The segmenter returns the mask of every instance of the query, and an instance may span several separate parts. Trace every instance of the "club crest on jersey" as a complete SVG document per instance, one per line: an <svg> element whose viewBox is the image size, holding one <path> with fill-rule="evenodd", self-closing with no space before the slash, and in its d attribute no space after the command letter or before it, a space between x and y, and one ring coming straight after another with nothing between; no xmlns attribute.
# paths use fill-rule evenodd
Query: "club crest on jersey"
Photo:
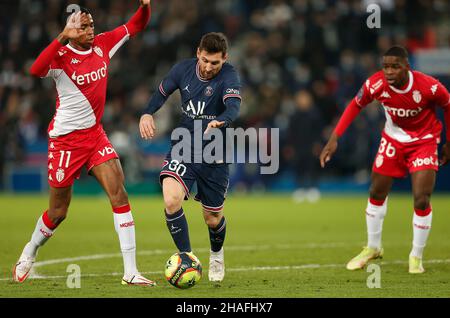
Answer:
<svg viewBox="0 0 450 318"><path fill-rule="evenodd" d="M378 168L383 165L383 161L384 161L383 155L379 154L376 159L375 164L377 168Z"/></svg>
<svg viewBox="0 0 450 318"><path fill-rule="evenodd" d="M62 168L58 168L56 172L56 178L58 182L60 182L64 179L65 175L64 170Z"/></svg>
<svg viewBox="0 0 450 318"><path fill-rule="evenodd" d="M420 91L416 90L414 90L412 94L413 94L413 99L416 103L420 103L422 99L422 97Z"/></svg>
<svg viewBox="0 0 450 318"><path fill-rule="evenodd" d="M210 97L208 96L212 96L213 92L213 88L210 86L206 87L206 88L204 92L204 95Z"/></svg>
<svg viewBox="0 0 450 318"><path fill-rule="evenodd" d="M103 57L103 51L97 46L96 45L93 49L95 53L101 57Z"/></svg>

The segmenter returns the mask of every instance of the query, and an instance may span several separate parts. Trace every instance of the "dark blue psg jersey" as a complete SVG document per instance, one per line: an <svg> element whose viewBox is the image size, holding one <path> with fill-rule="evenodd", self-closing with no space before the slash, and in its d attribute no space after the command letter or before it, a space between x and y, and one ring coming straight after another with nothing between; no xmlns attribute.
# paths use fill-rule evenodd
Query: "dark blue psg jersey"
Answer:
<svg viewBox="0 0 450 318"><path fill-rule="evenodd" d="M225 125L221 130L223 131L237 118L241 100L241 96L240 92L241 86L240 80L238 74L232 65L228 63L224 63L219 73L213 78L209 80L202 79L199 72L198 60L195 58L179 62L174 66L160 84L157 92L153 95L147 108L146 113L153 114L159 109L173 92L178 89L181 95L181 107L182 117L178 127L182 127L188 129L192 134L201 127L202 135L208 124L211 120L225 121ZM172 144L177 143L172 140Z"/></svg>

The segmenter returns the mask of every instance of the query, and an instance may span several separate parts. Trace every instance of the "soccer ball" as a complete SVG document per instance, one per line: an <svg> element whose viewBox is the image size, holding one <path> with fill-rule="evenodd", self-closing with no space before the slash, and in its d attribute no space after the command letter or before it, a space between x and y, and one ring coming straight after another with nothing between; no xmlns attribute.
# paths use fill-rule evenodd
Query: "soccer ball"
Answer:
<svg viewBox="0 0 450 318"><path fill-rule="evenodd" d="M201 278L202 274L202 267L200 262L198 258L192 253L183 252L181 253L176 253L171 256L166 263L165 270L165 276L167 280L171 285L181 289L185 289L193 287Z"/></svg>

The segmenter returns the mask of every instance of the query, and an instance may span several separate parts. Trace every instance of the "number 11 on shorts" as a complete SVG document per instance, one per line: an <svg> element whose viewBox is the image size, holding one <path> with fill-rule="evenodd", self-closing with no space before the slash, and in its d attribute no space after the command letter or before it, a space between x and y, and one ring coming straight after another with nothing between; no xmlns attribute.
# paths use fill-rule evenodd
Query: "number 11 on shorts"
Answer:
<svg viewBox="0 0 450 318"><path fill-rule="evenodd" d="M59 167L62 167L64 159L65 153L66 155L66 159L65 168L68 168L70 160L71 152L72 151L60 151L61 154L59 162Z"/></svg>

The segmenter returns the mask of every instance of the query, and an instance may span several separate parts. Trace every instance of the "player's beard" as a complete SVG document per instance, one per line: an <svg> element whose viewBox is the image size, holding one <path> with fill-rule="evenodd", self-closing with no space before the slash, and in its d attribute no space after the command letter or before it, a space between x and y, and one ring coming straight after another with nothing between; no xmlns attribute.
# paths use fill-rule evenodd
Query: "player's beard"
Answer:
<svg viewBox="0 0 450 318"><path fill-rule="evenodd" d="M208 73L207 71L206 73L206 69L205 71L201 72L201 76L205 79L209 80L213 78L216 74L216 72L214 70Z"/></svg>

